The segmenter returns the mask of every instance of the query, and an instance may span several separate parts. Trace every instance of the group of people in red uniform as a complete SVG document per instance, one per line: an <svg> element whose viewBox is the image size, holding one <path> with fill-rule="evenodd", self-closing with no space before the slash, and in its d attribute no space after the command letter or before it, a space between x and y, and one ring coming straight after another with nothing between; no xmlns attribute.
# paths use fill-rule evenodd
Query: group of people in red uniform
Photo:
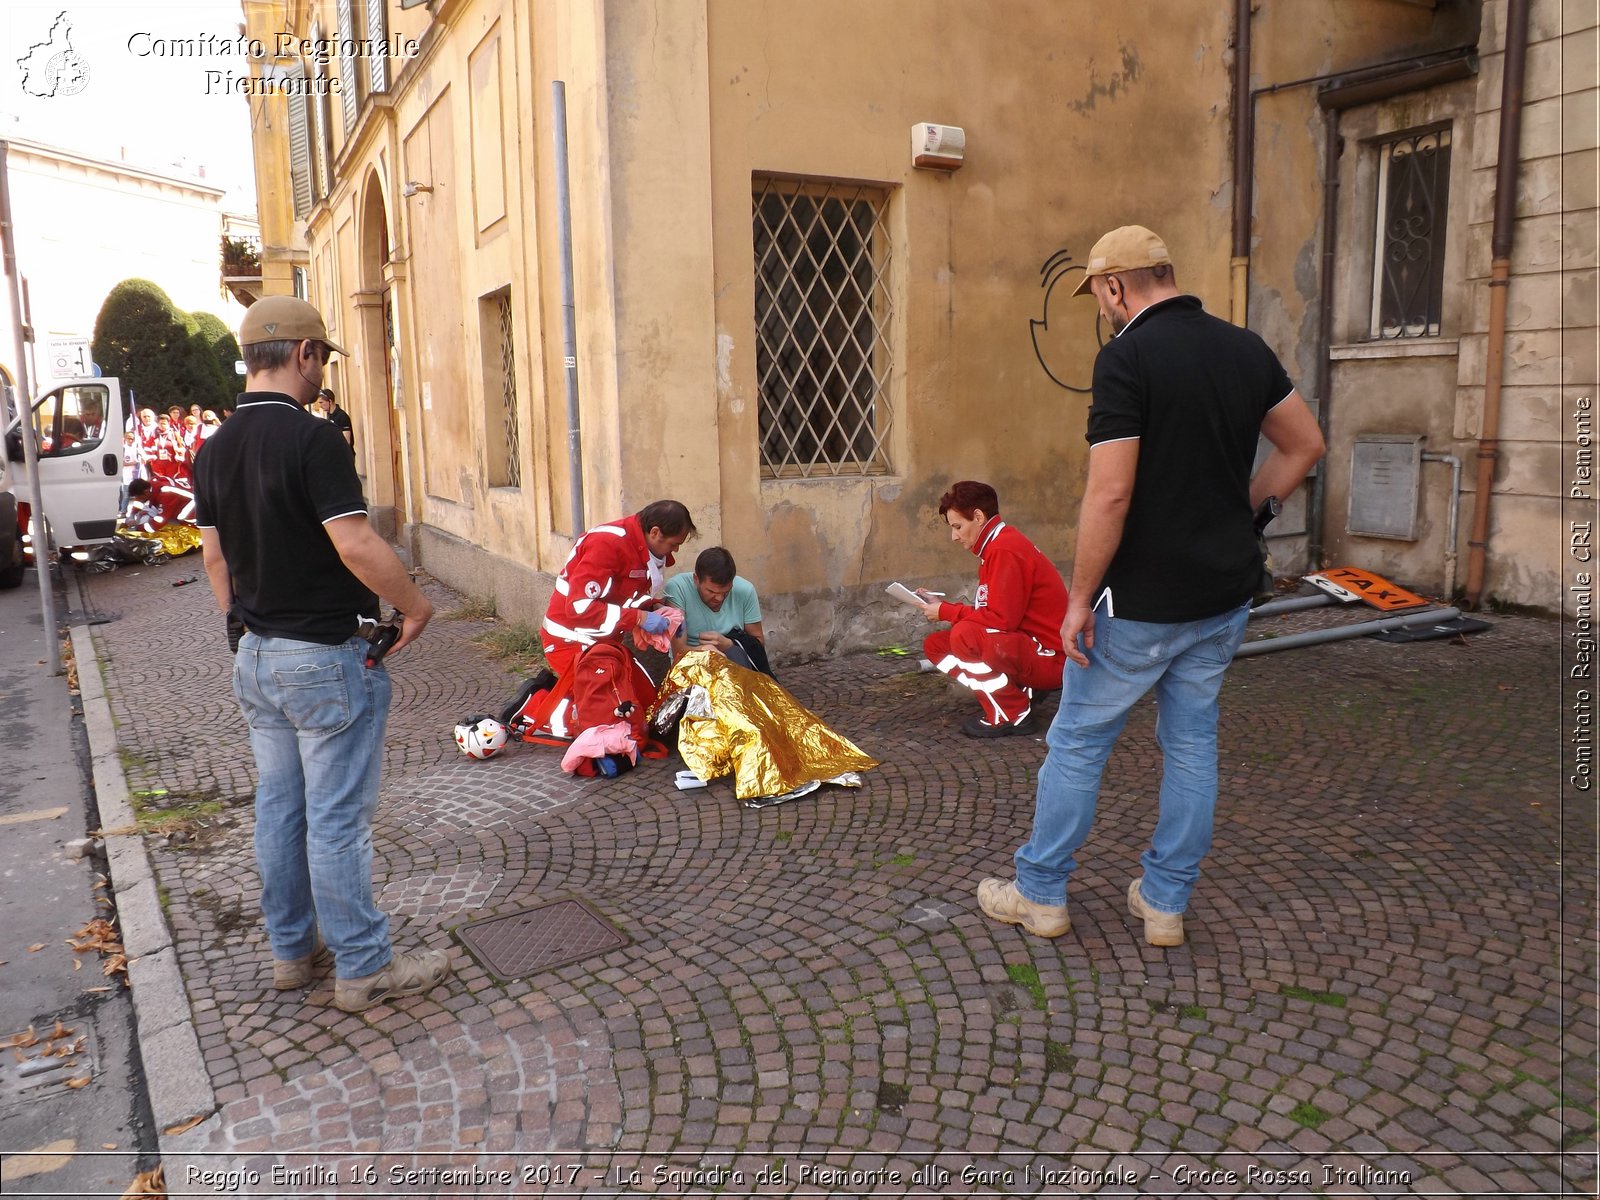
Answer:
<svg viewBox="0 0 1600 1200"><path fill-rule="evenodd" d="M148 407L139 409L137 426L123 438L123 476L125 486L141 479L150 481L152 502L165 519L187 519L193 495L192 470L194 459L204 441L217 431L221 420L215 412L202 409L197 403L186 412L177 404L160 414Z"/></svg>
<svg viewBox="0 0 1600 1200"><path fill-rule="evenodd" d="M970 737L987 738L1031 734L1038 726L1031 709L1035 693L1061 688L1064 656L1061 634L1069 594L1059 571L1028 538L1001 518L996 490L986 482L960 481L941 497L939 512L954 540L980 558L978 584L972 605L951 603L929 592L918 592L927 619L950 624L927 637L923 650L933 666L976 694L980 711L961 725ZM636 628L653 635L666 632L668 618L657 610L667 568L695 528L687 507L675 500L658 500L633 515L589 529L575 544L555 583L541 630L543 655L552 672L565 683L541 730L557 737L575 737L593 718L580 712L585 691L600 687L624 704L633 698L640 721L656 687L622 642Z"/></svg>

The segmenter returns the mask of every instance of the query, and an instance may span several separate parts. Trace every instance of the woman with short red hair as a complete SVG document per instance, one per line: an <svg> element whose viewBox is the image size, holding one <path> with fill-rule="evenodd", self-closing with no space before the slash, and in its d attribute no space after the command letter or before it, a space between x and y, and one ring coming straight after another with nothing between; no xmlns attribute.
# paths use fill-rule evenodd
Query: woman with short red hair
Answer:
<svg viewBox="0 0 1600 1200"><path fill-rule="evenodd" d="M978 695L981 712L962 723L962 732L974 739L1026 735L1037 729L1030 706L1035 691L1061 688L1064 652L1060 632L1067 610L1068 590L1056 566L1019 531L999 518L996 489L986 483L968 480L955 483L940 499L939 513L951 530L951 538L980 558L978 589L971 606L947 602L919 590L928 620L950 622L951 627L928 635L923 652L935 667Z"/></svg>

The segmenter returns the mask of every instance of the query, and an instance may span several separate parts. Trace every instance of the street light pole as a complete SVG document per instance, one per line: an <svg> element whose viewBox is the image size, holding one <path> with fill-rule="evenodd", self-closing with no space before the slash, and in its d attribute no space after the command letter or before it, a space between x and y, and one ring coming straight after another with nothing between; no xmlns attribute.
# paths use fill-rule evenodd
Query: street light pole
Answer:
<svg viewBox="0 0 1600 1200"><path fill-rule="evenodd" d="M25 462L31 482L31 515L34 532L32 544L51 674L62 674L60 644L53 590L49 574L50 537L44 509L39 469L26 341L23 328L20 279L16 262L14 228L9 182L9 143L0 138L0 246L9 293L17 377L17 415Z"/></svg>

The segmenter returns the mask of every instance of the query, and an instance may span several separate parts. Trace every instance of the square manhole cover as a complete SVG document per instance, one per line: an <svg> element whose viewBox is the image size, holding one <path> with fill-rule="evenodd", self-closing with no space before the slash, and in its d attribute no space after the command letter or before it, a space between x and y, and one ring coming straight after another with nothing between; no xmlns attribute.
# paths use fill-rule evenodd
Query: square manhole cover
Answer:
<svg viewBox="0 0 1600 1200"><path fill-rule="evenodd" d="M499 979L520 978L601 954L629 944L629 940L581 900L564 900L519 913L482 920L459 926L455 932L465 946Z"/></svg>

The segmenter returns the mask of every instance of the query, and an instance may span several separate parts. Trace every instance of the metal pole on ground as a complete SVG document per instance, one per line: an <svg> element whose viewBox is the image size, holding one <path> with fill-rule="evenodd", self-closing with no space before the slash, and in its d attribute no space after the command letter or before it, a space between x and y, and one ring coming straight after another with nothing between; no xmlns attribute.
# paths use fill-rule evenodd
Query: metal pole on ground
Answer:
<svg viewBox="0 0 1600 1200"><path fill-rule="evenodd" d="M1300 633L1278 638L1272 637L1253 640L1241 646L1234 657L1247 657L1264 653L1354 638L1394 629L1448 621L1461 616L1459 608L1451 608L1413 612L1402 615L1333 628Z"/></svg>
<svg viewBox="0 0 1600 1200"><path fill-rule="evenodd" d="M1313 596L1290 597L1267 602L1251 610L1250 619L1258 616L1273 615L1330 605L1336 603L1335 597L1323 593Z"/></svg>

